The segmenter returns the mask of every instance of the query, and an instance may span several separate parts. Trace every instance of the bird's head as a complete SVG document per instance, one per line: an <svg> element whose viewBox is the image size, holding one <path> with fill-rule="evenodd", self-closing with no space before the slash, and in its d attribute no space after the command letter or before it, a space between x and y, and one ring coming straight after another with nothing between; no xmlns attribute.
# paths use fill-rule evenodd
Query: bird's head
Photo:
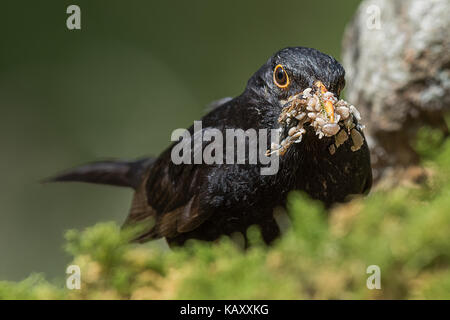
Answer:
<svg viewBox="0 0 450 320"><path fill-rule="evenodd" d="M250 89L269 100L273 104L278 104L283 106L283 102L290 97L302 92L307 88L313 87L316 82L320 81L326 89L338 97L345 84L344 76L345 72L340 63L332 57L312 48L296 47L290 47L281 50L274 54L251 78L248 83L247 89Z"/></svg>
<svg viewBox="0 0 450 320"><path fill-rule="evenodd" d="M278 117L277 121L280 126L280 138L279 153L283 154L293 142L301 142L303 134L316 135L320 140L323 136L330 137L337 135L343 127L348 134L357 126L359 115L354 107L349 105L344 100L339 100L339 96L345 84L344 76L345 72L341 64L332 57L312 48L296 47L282 49L272 56L248 81L246 91L269 103L271 107L275 109L273 114Z"/></svg>

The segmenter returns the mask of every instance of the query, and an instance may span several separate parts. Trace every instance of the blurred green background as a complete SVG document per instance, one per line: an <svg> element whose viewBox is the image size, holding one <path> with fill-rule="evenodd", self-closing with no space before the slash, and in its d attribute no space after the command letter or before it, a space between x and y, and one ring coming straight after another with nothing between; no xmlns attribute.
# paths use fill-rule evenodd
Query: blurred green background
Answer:
<svg viewBox="0 0 450 320"><path fill-rule="evenodd" d="M108 158L132 158L150 154L157 154L167 146L173 129L188 126L203 115L208 102L227 96L235 96L241 93L249 77L276 51L287 46L303 46L314 47L339 59L342 34L358 5L359 1L231 1L224 2L200 1L22 1L2 0L0 7L0 107L1 182L0 187L0 280L19 280L34 272L44 272L50 277L65 277L65 265L70 259L62 250L64 231L71 228L83 228L100 221L112 220L120 223L125 219L132 195L131 190L83 184L41 185L38 181L63 169L92 160ZM80 5L82 30L69 31L66 27L66 7L71 4Z"/></svg>

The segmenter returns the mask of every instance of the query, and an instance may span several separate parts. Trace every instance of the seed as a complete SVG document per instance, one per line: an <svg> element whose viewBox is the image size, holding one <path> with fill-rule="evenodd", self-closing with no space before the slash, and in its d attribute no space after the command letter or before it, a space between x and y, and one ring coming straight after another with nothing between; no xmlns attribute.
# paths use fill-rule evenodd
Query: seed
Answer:
<svg viewBox="0 0 450 320"><path fill-rule="evenodd" d="M297 131L297 128L295 127L293 127L289 129L288 134L290 136L294 135Z"/></svg>
<svg viewBox="0 0 450 320"><path fill-rule="evenodd" d="M317 98L313 96L310 100L309 98L308 105L308 106L313 107L317 104Z"/></svg>
<svg viewBox="0 0 450 320"><path fill-rule="evenodd" d="M332 123L338 123L340 121L341 117L338 113L336 116L335 114L334 122Z"/></svg>
<svg viewBox="0 0 450 320"><path fill-rule="evenodd" d="M342 130L336 135L335 140L336 147L338 147L344 143L348 138L348 136L345 130Z"/></svg>
<svg viewBox="0 0 450 320"><path fill-rule="evenodd" d="M318 112L322 110L322 106L318 101L315 106L315 110Z"/></svg>
<svg viewBox="0 0 450 320"><path fill-rule="evenodd" d="M309 97L311 94L312 88L308 88L303 91L303 95L306 97Z"/></svg>
<svg viewBox="0 0 450 320"><path fill-rule="evenodd" d="M309 104L306 108L307 111L315 111L315 107L313 106L309 106Z"/></svg>
<svg viewBox="0 0 450 320"><path fill-rule="evenodd" d="M349 118L345 120L344 125L346 126L348 130L352 129L355 125L354 126L353 120L350 116Z"/></svg>
<svg viewBox="0 0 450 320"><path fill-rule="evenodd" d="M306 116L306 113L302 112L298 114L295 116L296 119L300 121L301 120Z"/></svg>
<svg viewBox="0 0 450 320"><path fill-rule="evenodd" d="M350 115L349 109L346 107L338 107L336 110L336 111L340 116L341 114L341 116L343 120L347 119Z"/></svg>
<svg viewBox="0 0 450 320"><path fill-rule="evenodd" d="M271 142L273 143L271 143L271 149L273 150L281 148L280 147L280 145L276 143Z"/></svg>
<svg viewBox="0 0 450 320"><path fill-rule="evenodd" d="M322 128L323 133L329 136L333 136L334 135L338 132L340 128L338 124L325 124Z"/></svg>
<svg viewBox="0 0 450 320"><path fill-rule="evenodd" d="M316 113L312 112L309 112L308 114L308 118L311 118L309 119L314 120L316 117Z"/></svg>
<svg viewBox="0 0 450 320"><path fill-rule="evenodd" d="M315 122L320 126L321 126L325 125L326 121L320 117L316 117Z"/></svg>
<svg viewBox="0 0 450 320"><path fill-rule="evenodd" d="M302 137L304 136L301 136L295 140L294 143L300 143L302 141Z"/></svg>
<svg viewBox="0 0 450 320"><path fill-rule="evenodd" d="M357 120L357 121L361 121L361 117L359 112L352 104L350 107L350 112L354 115Z"/></svg>
<svg viewBox="0 0 450 320"><path fill-rule="evenodd" d="M352 151L356 151L360 149L363 144L364 140L364 139L360 132L354 129L351 132L351 137L353 142L353 146L351 148Z"/></svg>

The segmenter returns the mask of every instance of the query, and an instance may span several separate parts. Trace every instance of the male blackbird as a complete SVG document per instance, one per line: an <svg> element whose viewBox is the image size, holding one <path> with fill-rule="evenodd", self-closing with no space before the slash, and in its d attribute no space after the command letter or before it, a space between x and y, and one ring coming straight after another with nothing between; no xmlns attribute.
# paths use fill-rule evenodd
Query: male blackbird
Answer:
<svg viewBox="0 0 450 320"><path fill-rule="evenodd" d="M344 201L348 195L366 193L371 188L372 178L369 152L366 141L355 151L350 138L331 153L330 148L335 142L335 136L318 137L312 126L305 123L305 132L300 143L294 143L279 159L279 171L272 175L261 175L262 163L252 164L175 164L171 159L171 152L175 144L170 145L158 158L146 158L134 161L108 161L91 163L68 171L49 180L52 181L79 181L130 187L136 190L125 226L149 219L154 223L137 237L135 241L142 242L163 237L172 245L180 245L190 238L212 241L224 234L241 232L244 236L249 225L259 225L264 240L269 243L279 235L279 228L273 216L274 208L285 205L287 194L293 190L301 190L328 206L336 202ZM250 78L243 93L235 98L223 100L202 118L202 128L215 128L223 132L227 129L269 129L281 127L278 119L287 100L320 81L323 87L338 97L345 84L343 67L333 58L314 49L301 47L284 48L275 54ZM354 127L362 136L361 126ZM187 130L192 134L193 126Z"/></svg>

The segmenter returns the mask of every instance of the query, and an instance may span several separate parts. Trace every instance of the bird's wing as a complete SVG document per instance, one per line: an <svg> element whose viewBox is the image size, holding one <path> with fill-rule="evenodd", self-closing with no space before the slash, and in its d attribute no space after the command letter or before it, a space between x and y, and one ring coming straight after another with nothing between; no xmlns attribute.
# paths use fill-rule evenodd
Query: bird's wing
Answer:
<svg viewBox="0 0 450 320"><path fill-rule="evenodd" d="M211 166L195 164L183 164L175 165L171 159L171 152L174 144L164 152L146 172L142 181L135 193L130 211L126 221L124 225L129 225L149 219L153 220L153 228L140 236L136 240L142 242L152 239L162 237L173 237L179 234L193 230L207 219L211 213L207 210L201 210L199 199L202 189L206 187L205 184L209 170L211 170Z"/></svg>
<svg viewBox="0 0 450 320"><path fill-rule="evenodd" d="M183 164L175 165L171 158L172 149L177 144L173 144L155 161L145 174L141 185L137 188L129 215L125 224L129 224L151 218L154 223L153 228L141 236L137 240L142 242L148 240L161 237L172 238L182 233L191 231L198 227L214 213L214 208L218 207L217 202L212 209L210 203L218 200L212 200L208 198L210 194L228 193L220 189L235 183L230 180L241 181L243 185L251 185L248 180L260 181L258 167L253 168L256 173L251 178L248 174L249 171L238 166L217 170L217 165L197 164ZM232 110L236 105L226 103L221 107L214 109L203 118L203 126L202 135L207 130L213 128L224 132L226 128L247 128L250 126L244 122L252 120L257 122L258 113L245 105L239 107L241 111ZM195 145L188 141L192 156L196 151ZM197 139L191 126L190 131L193 140ZM209 143L201 140L202 144L201 151ZM243 204L247 201L237 198L236 202ZM241 117L244 111L248 117ZM247 196L245 192L241 192L243 196ZM226 170L234 170L237 172L230 172ZM226 181L226 183L219 183L218 181Z"/></svg>

